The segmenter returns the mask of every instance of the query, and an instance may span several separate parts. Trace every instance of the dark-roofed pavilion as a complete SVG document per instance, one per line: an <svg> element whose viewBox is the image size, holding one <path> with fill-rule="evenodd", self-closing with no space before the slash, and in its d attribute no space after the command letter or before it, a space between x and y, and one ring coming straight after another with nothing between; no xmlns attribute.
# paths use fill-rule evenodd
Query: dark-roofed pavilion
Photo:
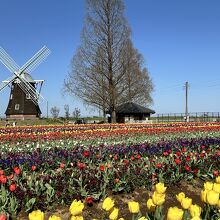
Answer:
<svg viewBox="0 0 220 220"><path fill-rule="evenodd" d="M155 113L155 111L132 102L128 102L123 104L122 104L116 108L116 121L119 123L127 123L145 121L149 120L150 116L150 115Z"/></svg>

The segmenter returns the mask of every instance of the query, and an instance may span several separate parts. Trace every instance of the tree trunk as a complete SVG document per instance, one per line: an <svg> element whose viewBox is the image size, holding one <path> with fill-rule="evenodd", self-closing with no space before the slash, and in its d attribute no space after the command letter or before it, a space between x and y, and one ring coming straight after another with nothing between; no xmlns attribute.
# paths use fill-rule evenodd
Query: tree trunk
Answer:
<svg viewBox="0 0 220 220"><path fill-rule="evenodd" d="M113 110L111 116L111 123L116 123L116 112L117 111Z"/></svg>
<svg viewBox="0 0 220 220"><path fill-rule="evenodd" d="M106 123L106 115L105 108L103 108L103 113L104 123Z"/></svg>

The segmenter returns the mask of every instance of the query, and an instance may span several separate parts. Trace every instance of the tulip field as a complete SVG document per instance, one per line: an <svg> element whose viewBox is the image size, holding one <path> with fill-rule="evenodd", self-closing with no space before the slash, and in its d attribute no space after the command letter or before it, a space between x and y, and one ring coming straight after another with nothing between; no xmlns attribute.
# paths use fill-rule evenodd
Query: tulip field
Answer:
<svg viewBox="0 0 220 220"><path fill-rule="evenodd" d="M190 123L138 124L104 124L28 126L14 127L0 127L0 220L4 219L57 220L81 219L90 220L94 219L101 220L175 220L220 219L220 122L196 122Z"/></svg>

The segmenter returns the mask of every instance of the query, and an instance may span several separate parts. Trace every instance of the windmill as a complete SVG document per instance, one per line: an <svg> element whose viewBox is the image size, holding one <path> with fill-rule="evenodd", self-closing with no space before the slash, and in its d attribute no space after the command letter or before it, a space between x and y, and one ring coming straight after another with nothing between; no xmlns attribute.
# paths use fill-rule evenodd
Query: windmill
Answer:
<svg viewBox="0 0 220 220"><path fill-rule="evenodd" d="M50 53L50 51L45 45L30 59L20 68L16 63L6 52L1 46L0 49L0 60L5 67L13 74L13 76L3 81L0 85L0 92L8 86L10 87L11 91L8 106L5 113L7 118L14 119L24 119L39 118L41 114L40 108L39 107L39 103L43 101L43 98L40 93L44 80L33 80L30 74L41 62L43 62Z"/></svg>

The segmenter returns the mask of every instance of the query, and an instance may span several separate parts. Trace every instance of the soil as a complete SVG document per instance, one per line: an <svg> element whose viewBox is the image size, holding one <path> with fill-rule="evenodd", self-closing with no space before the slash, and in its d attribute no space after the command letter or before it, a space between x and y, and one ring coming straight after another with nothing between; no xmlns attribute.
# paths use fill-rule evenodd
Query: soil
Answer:
<svg viewBox="0 0 220 220"><path fill-rule="evenodd" d="M167 188L166 195L166 199L163 209L165 216L169 207L178 206L176 207L182 208L176 198L176 195L181 192L185 192L186 196L192 198L194 204L196 204L202 207L203 205L200 198L200 193L203 187L204 182L200 180L194 180L190 182L181 181L181 182L177 184ZM145 188L138 188L133 193L129 194L124 194L110 195L115 201L115 207L119 207L119 217L123 217L126 220L131 220L131 215L128 210L127 202L132 200L139 202L141 211L144 216L147 210L146 206L146 202L152 195L153 191L146 190ZM96 219L101 220L106 219L105 213L102 209L102 201L98 202L94 202L91 206L85 205L83 212L84 220L89 220ZM66 220L70 219L69 207L59 206L51 212L45 212L45 220L47 220L50 215L54 215L61 216L62 220ZM16 219L19 220L27 220L28 218L27 214L23 212L20 212Z"/></svg>

